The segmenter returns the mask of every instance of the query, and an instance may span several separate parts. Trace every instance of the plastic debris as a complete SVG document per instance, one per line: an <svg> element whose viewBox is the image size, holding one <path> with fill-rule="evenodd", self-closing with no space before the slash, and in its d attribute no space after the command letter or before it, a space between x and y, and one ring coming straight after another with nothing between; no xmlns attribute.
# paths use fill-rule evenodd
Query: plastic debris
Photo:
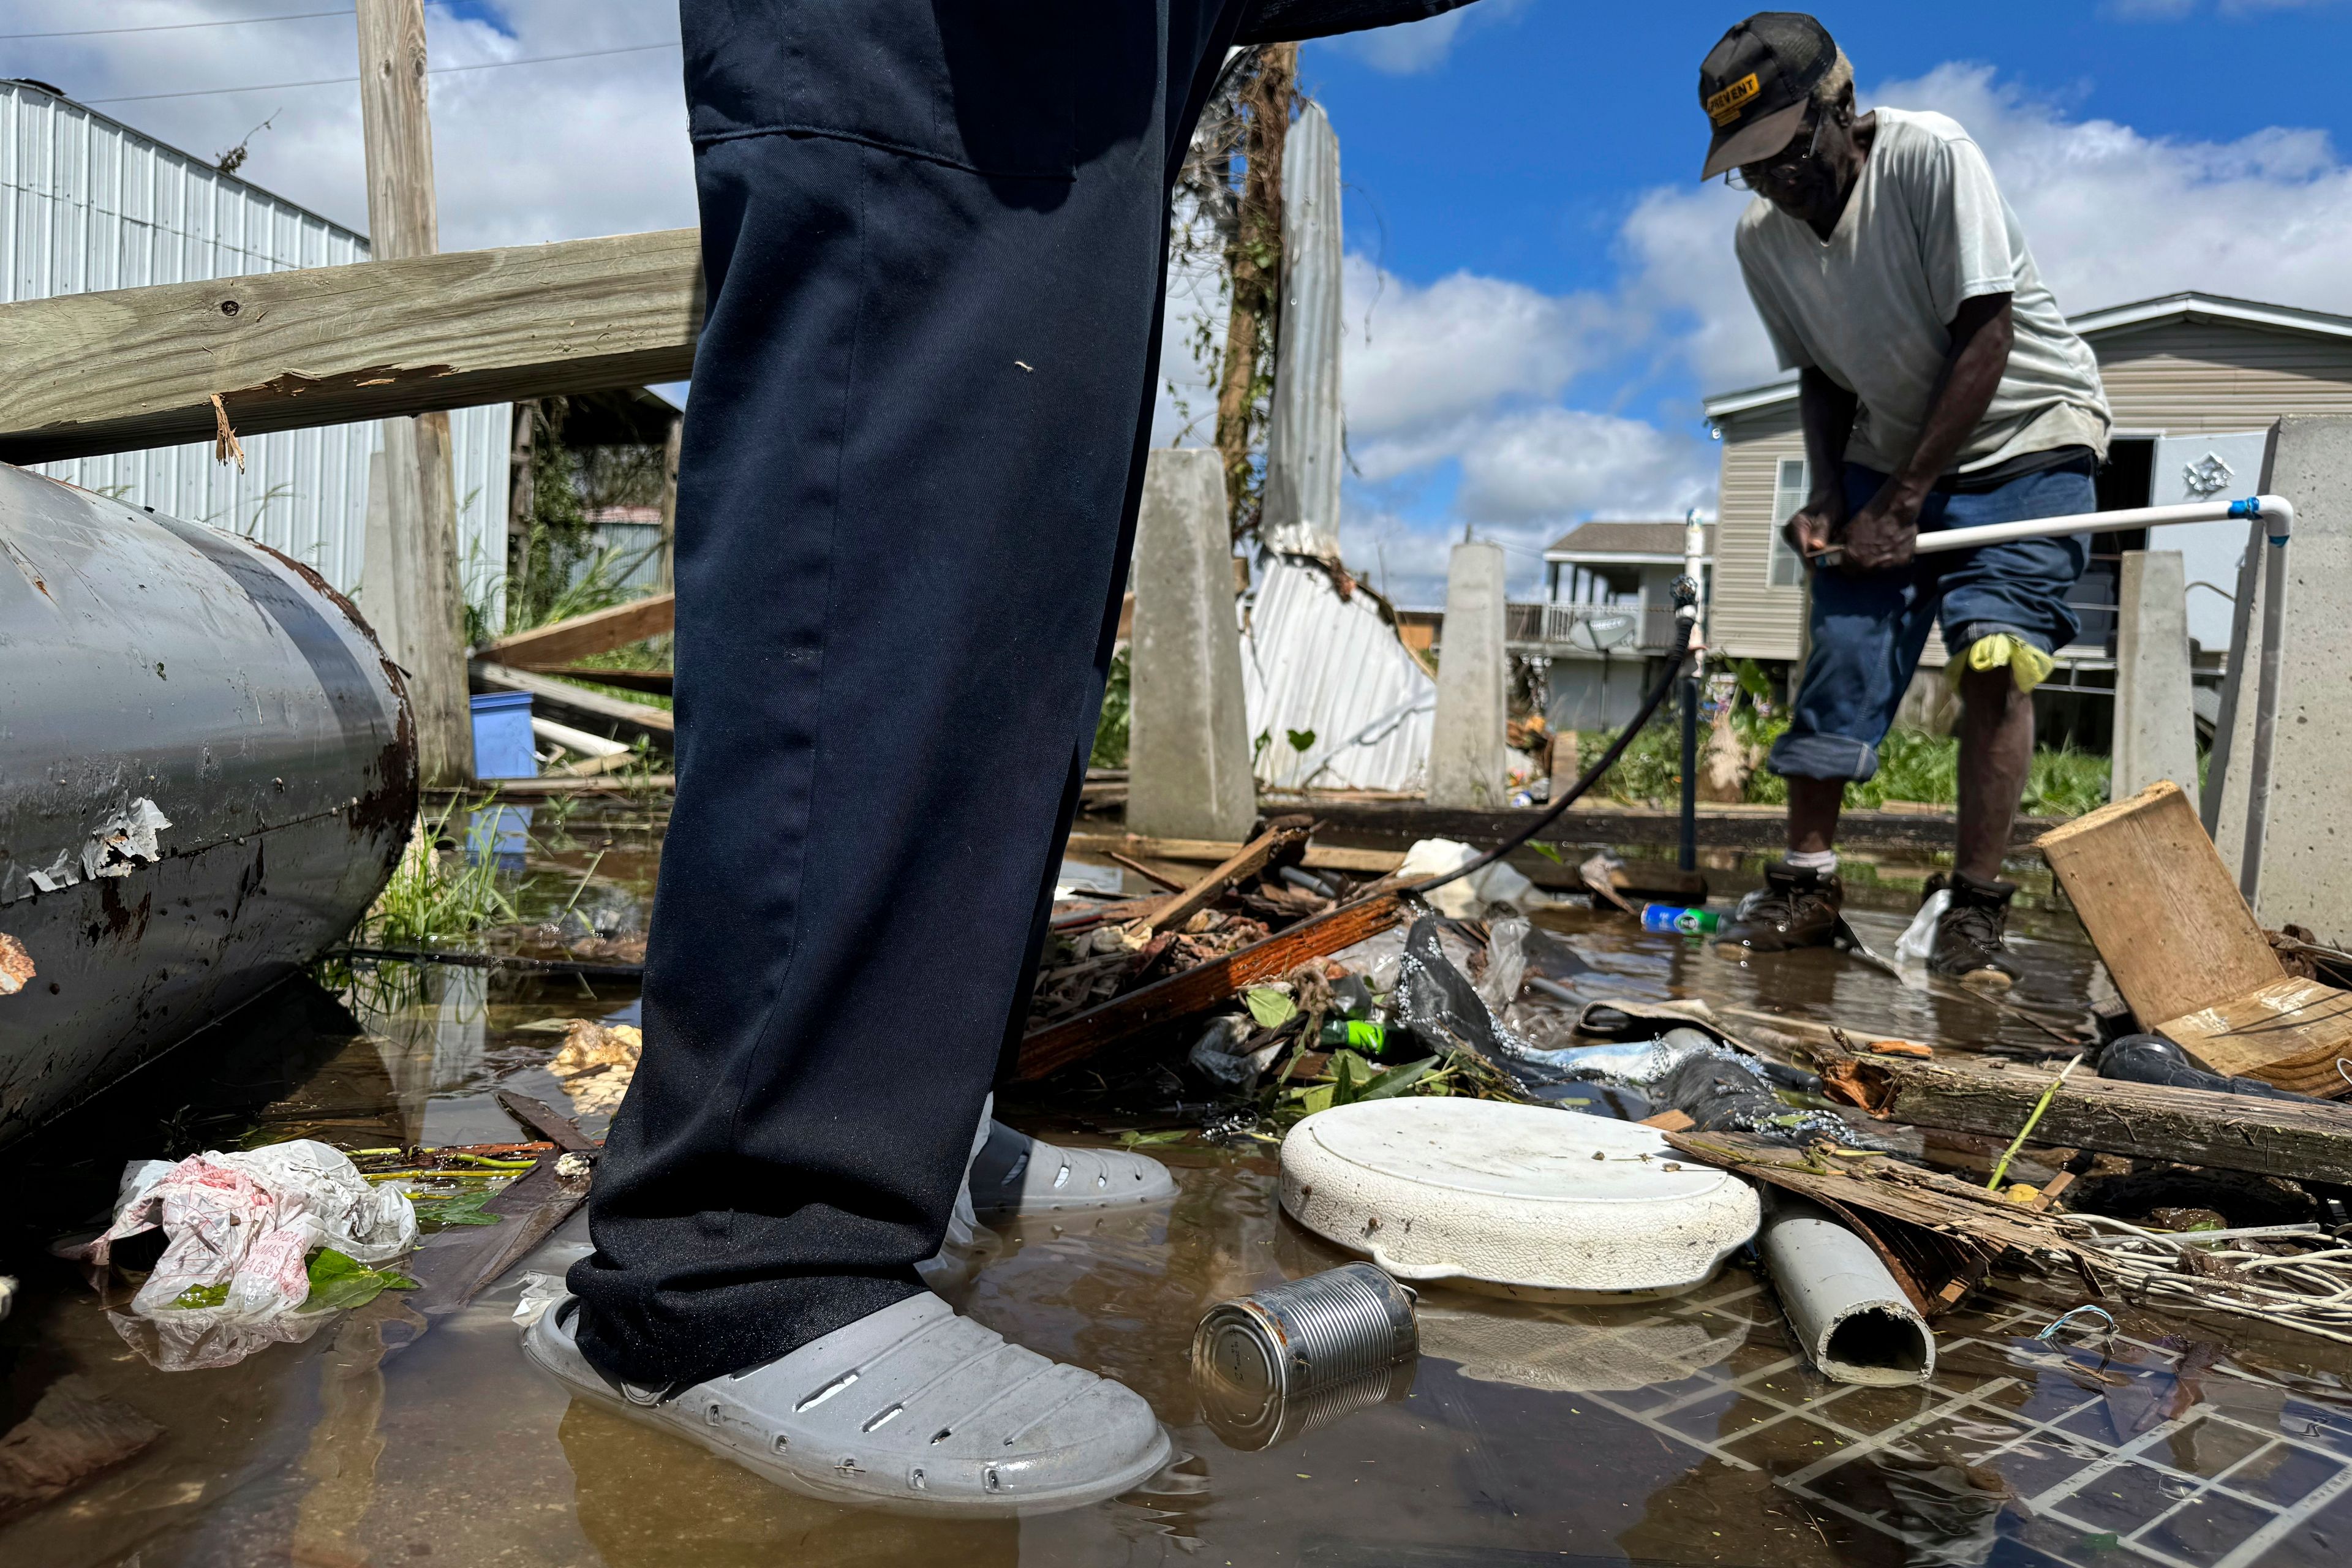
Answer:
<svg viewBox="0 0 2352 1568"><path fill-rule="evenodd" d="M2297 1094L2251 1078L2227 1076L2204 1069L2194 1063L2179 1045L2157 1034L2139 1034L2121 1037L2106 1046L2098 1058L2097 1072L2101 1079L2198 1089L2227 1094L2316 1103L2313 1097Z"/></svg>
<svg viewBox="0 0 2352 1568"><path fill-rule="evenodd" d="M94 1241L68 1254L101 1268L110 1265L114 1242L161 1226L167 1245L126 1313L110 1313L119 1332L159 1365L173 1370L228 1365L268 1343L306 1339L331 1314L310 1304L315 1290L309 1255L329 1247L352 1264L371 1268L392 1260L416 1246L418 1224L409 1198L395 1189L369 1182L342 1152L317 1141L299 1140L248 1152L199 1153L178 1162L149 1161L127 1166L111 1226Z"/></svg>
<svg viewBox="0 0 2352 1568"><path fill-rule="evenodd" d="M536 1323L548 1309L562 1300L568 1292L563 1275L531 1272L523 1275L520 1297L511 1315L513 1320L519 1326L527 1328Z"/></svg>
<svg viewBox="0 0 2352 1568"><path fill-rule="evenodd" d="M1895 948L1896 960L1900 964L1924 967L1931 957L1937 927L1950 900L1949 889L1939 888L1928 895L1910 924L1898 939Z"/></svg>
<svg viewBox="0 0 2352 1568"><path fill-rule="evenodd" d="M583 1113L609 1113L617 1110L632 1080L642 1048L641 1029L633 1026L575 1020L569 1025L562 1049L549 1064L550 1070L562 1081L575 1108Z"/></svg>
<svg viewBox="0 0 2352 1568"><path fill-rule="evenodd" d="M1426 896L1428 902L1441 912L1456 919L1475 918L1496 903L1508 905L1524 914L1550 905L1552 900L1519 872L1500 861L1472 875L1433 889ZM1453 872L1476 858L1482 851L1457 841L1433 837L1413 843L1394 875L1401 879L1412 880Z"/></svg>

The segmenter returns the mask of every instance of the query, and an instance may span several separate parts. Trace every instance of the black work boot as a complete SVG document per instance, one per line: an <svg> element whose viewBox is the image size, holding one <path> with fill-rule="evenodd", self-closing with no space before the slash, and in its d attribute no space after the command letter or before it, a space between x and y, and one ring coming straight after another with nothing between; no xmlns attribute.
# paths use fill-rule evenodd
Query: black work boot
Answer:
<svg viewBox="0 0 2352 1568"><path fill-rule="evenodd" d="M1717 942L1760 952L1830 945L1842 916L1843 883L1835 873L1798 868L1783 862L1765 868L1766 886L1747 895L1718 931Z"/></svg>
<svg viewBox="0 0 2352 1568"><path fill-rule="evenodd" d="M2023 975L2021 968L2005 951L2005 920L2018 886L2003 880L1981 880L1957 870L1947 883L1940 874L1927 884L1930 895L1941 886L1948 889L1949 904L1937 921L1928 964L1932 973L1985 989L2007 989Z"/></svg>

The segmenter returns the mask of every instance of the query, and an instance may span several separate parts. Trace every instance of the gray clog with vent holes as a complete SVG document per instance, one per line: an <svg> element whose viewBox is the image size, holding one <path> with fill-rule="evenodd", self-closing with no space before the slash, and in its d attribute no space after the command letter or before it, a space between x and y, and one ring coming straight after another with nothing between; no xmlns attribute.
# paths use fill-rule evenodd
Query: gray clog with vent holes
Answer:
<svg viewBox="0 0 2352 1568"><path fill-rule="evenodd" d="M574 1394L683 1436L793 1490L830 1501L904 1511L990 1515L1037 1514L1086 1506L1133 1489L1168 1462L1171 1442L1143 1399L1120 1384L1016 1346L926 1293L881 1310L762 1366L667 1394L610 1380L585 1361L574 1341L581 1304L568 1296L524 1332L526 1353Z"/></svg>
<svg viewBox="0 0 2352 1568"><path fill-rule="evenodd" d="M975 1212L982 1220L1023 1217L1052 1213L1144 1204L1174 1196L1177 1188L1166 1167L1148 1156L1125 1151L1057 1148L1029 1137L992 1120L984 1142L969 1166L968 1189Z"/></svg>

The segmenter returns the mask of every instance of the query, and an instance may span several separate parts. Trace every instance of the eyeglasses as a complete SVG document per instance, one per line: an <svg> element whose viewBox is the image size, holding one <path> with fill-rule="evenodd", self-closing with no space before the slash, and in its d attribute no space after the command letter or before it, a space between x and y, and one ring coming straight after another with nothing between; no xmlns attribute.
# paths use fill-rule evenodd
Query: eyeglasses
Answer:
<svg viewBox="0 0 2352 1568"><path fill-rule="evenodd" d="M1762 184L1784 181L1816 155L1824 119L1816 110L1807 112L1811 132L1805 139L1802 152L1798 152L1795 138L1780 153L1771 157L1736 166L1724 174L1725 182L1731 189L1752 193L1757 192Z"/></svg>

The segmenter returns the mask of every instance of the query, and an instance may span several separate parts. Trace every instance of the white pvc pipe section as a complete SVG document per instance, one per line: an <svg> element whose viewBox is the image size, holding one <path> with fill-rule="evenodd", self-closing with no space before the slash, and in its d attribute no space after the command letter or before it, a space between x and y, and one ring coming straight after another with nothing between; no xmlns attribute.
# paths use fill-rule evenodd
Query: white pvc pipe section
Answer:
<svg viewBox="0 0 2352 1568"><path fill-rule="evenodd" d="M1875 1253L1855 1234L1818 1205L1775 1192L1757 1242L1773 1280L1782 1309L1806 1354L1823 1375L1843 1384L1900 1387L1930 1381L1936 1366L1935 1335Z"/></svg>
<svg viewBox="0 0 2352 1568"><path fill-rule="evenodd" d="M2263 563L2263 640L2241 872L2241 891L2252 905L2258 889L2274 745L2283 650L2285 551L2294 519L2294 506L2284 497L2266 493L2251 498L2115 510L1920 532L1913 547L1916 554L1941 553L2016 540L2235 520L2260 521L2268 542ZM1834 560L1835 552L1824 552L1824 560Z"/></svg>

